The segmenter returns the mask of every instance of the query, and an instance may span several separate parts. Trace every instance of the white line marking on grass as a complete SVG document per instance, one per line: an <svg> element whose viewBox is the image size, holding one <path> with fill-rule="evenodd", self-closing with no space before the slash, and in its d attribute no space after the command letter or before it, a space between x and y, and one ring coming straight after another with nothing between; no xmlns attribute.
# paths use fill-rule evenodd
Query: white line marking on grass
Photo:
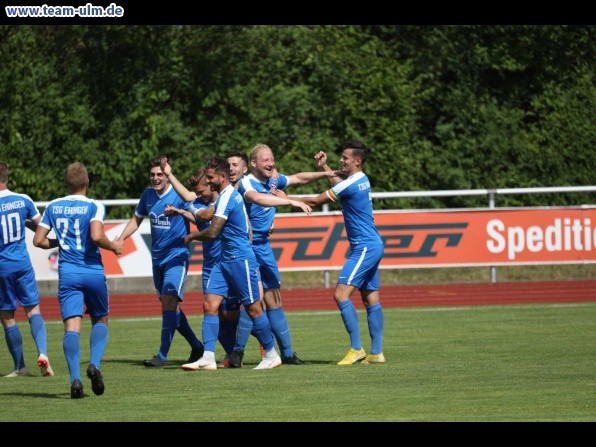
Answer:
<svg viewBox="0 0 596 447"><path fill-rule="evenodd" d="M157 321L157 320L161 321L162 317L160 316L158 317L130 317L132 318L113 317L110 319L110 323L113 322L132 322L153 321ZM187 317L188 317L199 316L197 315L188 315L187 313Z"/></svg>
<svg viewBox="0 0 596 447"><path fill-rule="evenodd" d="M487 310L513 308L520 309L524 309L540 307L558 308L563 307L592 307L596 305L596 302L584 302L580 303L555 303L551 304L547 303L521 304L497 305L483 305L461 306L437 307L426 307L406 308L401 310L406 310L416 312L450 311L454 311L476 309L485 309Z"/></svg>

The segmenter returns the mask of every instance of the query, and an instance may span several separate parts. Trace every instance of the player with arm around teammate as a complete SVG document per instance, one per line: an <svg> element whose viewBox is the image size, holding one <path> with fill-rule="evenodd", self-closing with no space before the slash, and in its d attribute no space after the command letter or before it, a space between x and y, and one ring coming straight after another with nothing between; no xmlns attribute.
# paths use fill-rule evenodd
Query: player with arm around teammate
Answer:
<svg viewBox="0 0 596 447"><path fill-rule="evenodd" d="M179 304L184 299L184 285L190 261L190 255L184 238L189 231L189 224L187 220L165 215L166 205L172 205L178 208L188 209L188 203L180 198L161 169L163 156L151 160L148 165L149 175L151 186L144 190L133 215L118 238L123 241L137 231L145 217L149 217L151 232L151 244L152 270L154 286L161 304L162 316L161 342L157 354L142 363L147 367L162 367L166 365L168 355L175 332L180 332L192 348L188 361L195 361L203 355L204 346L196 336Z"/></svg>
<svg viewBox="0 0 596 447"><path fill-rule="evenodd" d="M178 194L186 201L192 201L192 212L171 206L166 206L166 214L176 214L181 215L196 225L199 231L206 229L209 225L215 211L214 205L218 195L217 191L212 190L206 181L204 168L196 170L190 177L188 181L190 190L185 187L174 175L167 160L163 158L161 168ZM226 359L231 352L235 343L237 323L240 304L238 299L228 299L223 300L218 311L220 320L218 339L227 355L221 367L225 366ZM220 239L202 241L203 256L202 271L202 286L203 292L206 290L210 275L221 248Z"/></svg>
<svg viewBox="0 0 596 447"><path fill-rule="evenodd" d="M360 361L364 363L385 363L382 347L384 318L380 300L379 265L383 255L384 246L374 222L370 181L362 169L370 151L361 141L348 141L339 146L341 169L345 179L331 179L332 187L316 197L296 198L312 206L318 206L332 202L339 202L342 209L347 237L349 241L351 252L339 275L334 294L334 299L338 306L346 329L349 335L351 347L338 365L350 365ZM362 347L356 310L350 298L357 288L360 292L362 301L366 309L369 332L371 339L371 349L368 355ZM315 158L320 169L328 170L326 153L320 151Z"/></svg>
<svg viewBox="0 0 596 447"><path fill-rule="evenodd" d="M255 369L270 369L281 365L281 359L276 351L269 321L260 303L262 292L257 262L249 241L249 222L243 199L229 181L229 165L226 160L216 158L209 161L205 168L207 181L211 188L218 192L219 196L215 204L216 211L209 227L199 232L193 232L187 237L187 241L196 240L212 240L220 236L222 246L220 255L213 268L207 287L204 305L203 336L205 347L205 354L199 361L183 365L184 369L191 370L204 369L213 370L217 368L215 360L215 345L219 329L219 320L217 313L220 304L227 296L238 296L252 321L255 334L260 344L264 346L265 356ZM295 200L279 199L285 201L287 205L298 206ZM310 207L302 208L309 211Z"/></svg>
<svg viewBox="0 0 596 447"><path fill-rule="evenodd" d="M280 272L269 239L273 227L276 209L279 202L273 202L273 198L288 199L282 194L277 194L276 190L282 190L291 185L304 185L319 180L336 176L334 171L310 172L302 172L288 176L277 172L273 153L270 147L264 144L258 144L252 148L250 156L251 173L241 178L238 188L244 199L252 228L252 246L258 262L264 291L264 300L268 317L271 323L272 329L280 349L283 363L295 365L305 364L296 354L293 348L289 325L282 306ZM229 360L231 367L240 367L247 342L252 328L245 312L241 310L235 348Z"/></svg>

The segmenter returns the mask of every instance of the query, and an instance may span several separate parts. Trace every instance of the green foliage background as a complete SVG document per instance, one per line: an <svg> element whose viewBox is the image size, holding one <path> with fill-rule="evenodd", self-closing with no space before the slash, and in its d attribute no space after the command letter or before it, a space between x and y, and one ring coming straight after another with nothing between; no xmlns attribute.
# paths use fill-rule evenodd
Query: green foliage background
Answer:
<svg viewBox="0 0 596 447"><path fill-rule="evenodd" d="M330 152L345 139L361 139L373 149L366 167L375 191L395 191L590 185L595 183L595 51L593 26L496 25L492 26L230 25L103 25L27 26L1 25L0 38L0 158L11 165L10 189L29 194L34 200L45 201L65 194L61 174L67 164L78 159L87 165L93 178L90 196L101 199L137 198L148 183L146 162L161 153L170 156L181 180L211 157L232 150L249 151L254 144L264 141L274 149L281 173L315 170L313 155L321 149ZM476 196L383 200L376 208L455 207L486 206L486 198ZM574 205L594 202L594 194L508 196L499 198L499 206ZM111 208L109 218L128 217L131 210ZM295 193L321 192L321 184L304 186Z"/></svg>

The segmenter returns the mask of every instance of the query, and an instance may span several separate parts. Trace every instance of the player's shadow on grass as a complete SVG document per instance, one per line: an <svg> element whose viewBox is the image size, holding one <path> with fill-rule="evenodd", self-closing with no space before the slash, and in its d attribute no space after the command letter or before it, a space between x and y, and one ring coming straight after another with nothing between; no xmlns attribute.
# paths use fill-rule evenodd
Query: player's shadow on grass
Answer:
<svg viewBox="0 0 596 447"><path fill-rule="evenodd" d="M179 369L184 364L188 363L187 359L178 359L168 360L165 366L159 367L146 367L143 363L144 359L140 358L130 359L107 359L103 358L102 363L109 363L131 365L131 366L142 367L148 370L161 369ZM317 359L315 360L304 360L305 364L303 365L295 365L283 364L279 367L298 369L312 365L336 365L336 360L327 360ZM251 369L257 366L259 362L255 360L252 360L248 362L243 362L243 369ZM234 368L223 368L226 369L236 369Z"/></svg>
<svg viewBox="0 0 596 447"><path fill-rule="evenodd" d="M143 359L103 359L102 363L127 364L128 365L142 367L148 370L159 369L179 369L181 365L186 364L187 360L182 359L168 360L165 366L161 367L145 367L143 363ZM310 365L336 365L336 360L305 360L305 365L292 365L282 364L281 367L288 368L295 368L299 369L303 367L307 367ZM251 361L249 362L244 362L242 368L247 369L252 369L258 365L258 361ZM235 369L233 368L224 368L227 369Z"/></svg>
<svg viewBox="0 0 596 447"><path fill-rule="evenodd" d="M303 360L305 364L301 365L281 364L280 367L289 368L294 368L299 369L302 367L306 367L310 365L336 365L336 361L327 360L323 360L317 359L319 360ZM243 362L243 368L252 368L257 366L259 362L250 360L252 361L247 362Z"/></svg>
<svg viewBox="0 0 596 447"><path fill-rule="evenodd" d="M143 363L145 359L140 358L130 359L105 359L105 357L102 361L102 365L104 363L125 364L135 366L140 366L148 370L157 369L176 369L187 362L187 360L168 360L165 366L157 367L146 367Z"/></svg>

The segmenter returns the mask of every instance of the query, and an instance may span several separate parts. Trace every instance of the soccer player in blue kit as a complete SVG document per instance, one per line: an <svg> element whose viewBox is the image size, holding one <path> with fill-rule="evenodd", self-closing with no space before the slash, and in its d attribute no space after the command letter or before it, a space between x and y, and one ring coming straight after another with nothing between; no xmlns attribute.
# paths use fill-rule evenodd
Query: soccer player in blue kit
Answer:
<svg viewBox="0 0 596 447"><path fill-rule="evenodd" d="M103 394L105 388L100 366L108 339L109 294L100 251L100 247L120 255L124 244L119 240L110 241L104 233L104 223L105 209L104 205L86 196L89 183L88 171L82 163L76 161L66 168L64 178L68 195L54 200L48 205L36 230L33 240L34 246L48 249L53 247L47 235L53 229L58 238L59 264L58 298L64 327L63 348L70 375L71 389L71 398L78 399L84 397L82 384L80 380L80 335L84 311L90 315L92 326L90 337L90 359L86 373L91 380L93 392L97 395Z"/></svg>
<svg viewBox="0 0 596 447"><path fill-rule="evenodd" d="M343 359L337 365L350 365L360 361L364 363L385 363L385 358L382 352L384 317L380 301L379 264L383 255L384 244L374 224L373 210L370 181L363 171L363 166L367 158L369 150L361 141L348 141L339 146L341 169L346 179L330 178L331 188L315 197L295 198L314 207L339 200L344 218L345 228L351 252L339 275L334 293L334 298L337 304L350 339L351 347ZM369 332L371 339L371 350L368 356L362 347L356 310L350 298L356 288L360 291L362 300L366 309ZM320 151L315 158L320 169L329 170L326 153Z"/></svg>
<svg viewBox="0 0 596 447"><path fill-rule="evenodd" d="M179 304L183 301L184 285L190 261L190 256L185 238L190 228L188 220L175 217L167 216L165 212L167 204L188 211L189 203L180 198L161 169L162 159L167 158L162 156L151 159L148 166L151 186L144 190L133 215L118 238L123 241L137 230L145 217L149 217L151 230L151 254L154 286L161 303L162 317L161 343L157 354L142 363L147 367L162 367L166 365L168 355L175 332L180 332L190 345L191 353L188 362L198 360L203 354L204 346L196 336Z"/></svg>
<svg viewBox="0 0 596 447"><path fill-rule="evenodd" d="M282 361L276 350L270 324L261 304L262 286L260 282L259 267L249 239L250 224L242 196L235 189L229 180L230 172L228 161L216 158L209 161L205 167L207 184L219 193L215 206L215 214L209 227L199 232L192 232L186 239L189 244L193 240L212 240L219 237L221 241L221 252L211 272L206 289L202 330L205 351L203 357L197 361L182 365L182 369L191 370L205 369L210 370L217 369L215 358L215 346L219 330L218 309L223 300L230 296L238 296L253 323L253 330L260 344L264 347L265 353L264 357L254 369L270 369L281 365ZM310 214L310 207L290 199L283 199L285 204L298 207Z"/></svg>
<svg viewBox="0 0 596 447"><path fill-rule="evenodd" d="M337 173L331 170L320 172L302 172L291 175L285 175L277 172L274 158L271 148L264 144L257 144L250 152L251 173L242 177L238 183L238 190L244 199L252 228L252 245L259 266L264 292L266 311L281 352L282 362L286 364L301 365L305 362L298 358L293 348L289 325L282 305L280 272L269 239L273 227L277 203L274 205L264 202L264 198L277 196L277 191L283 191L289 185L303 185L326 178L336 177ZM247 317L246 312L241 309L235 347L229 358L230 367L241 367L245 347L252 329L251 321ZM279 197L285 197L285 193L280 193Z"/></svg>
<svg viewBox="0 0 596 447"><path fill-rule="evenodd" d="M40 311L40 300L35 275L26 245L26 227L34 232L42 216L28 195L13 192L8 189L9 168L7 163L0 161L0 318L4 331L6 342L14 363L14 370L4 377L16 377L30 374L24 362L22 335L15 317L15 312L18 304L22 306L29 321L31 333L38 352L38 363L42 376L54 376L47 354L47 336L45 322ZM52 248L57 246L57 239L51 239Z"/></svg>
<svg viewBox="0 0 596 447"><path fill-rule="evenodd" d="M206 181L204 168L196 170L190 177L188 181L190 191L174 175L167 159L162 159L162 170L180 197L187 202L192 202L193 213L171 206L166 207L166 215L179 215L196 224L199 231L206 229L209 225L215 211L214 205L218 195L217 191L212 190ZM220 324L218 338L227 356L232 352L236 337L236 331L240 302L236 299L223 300L219 310ZM202 285L203 293L206 289L210 274L221 250L221 241L217 239L202 241L203 258L202 269Z"/></svg>

